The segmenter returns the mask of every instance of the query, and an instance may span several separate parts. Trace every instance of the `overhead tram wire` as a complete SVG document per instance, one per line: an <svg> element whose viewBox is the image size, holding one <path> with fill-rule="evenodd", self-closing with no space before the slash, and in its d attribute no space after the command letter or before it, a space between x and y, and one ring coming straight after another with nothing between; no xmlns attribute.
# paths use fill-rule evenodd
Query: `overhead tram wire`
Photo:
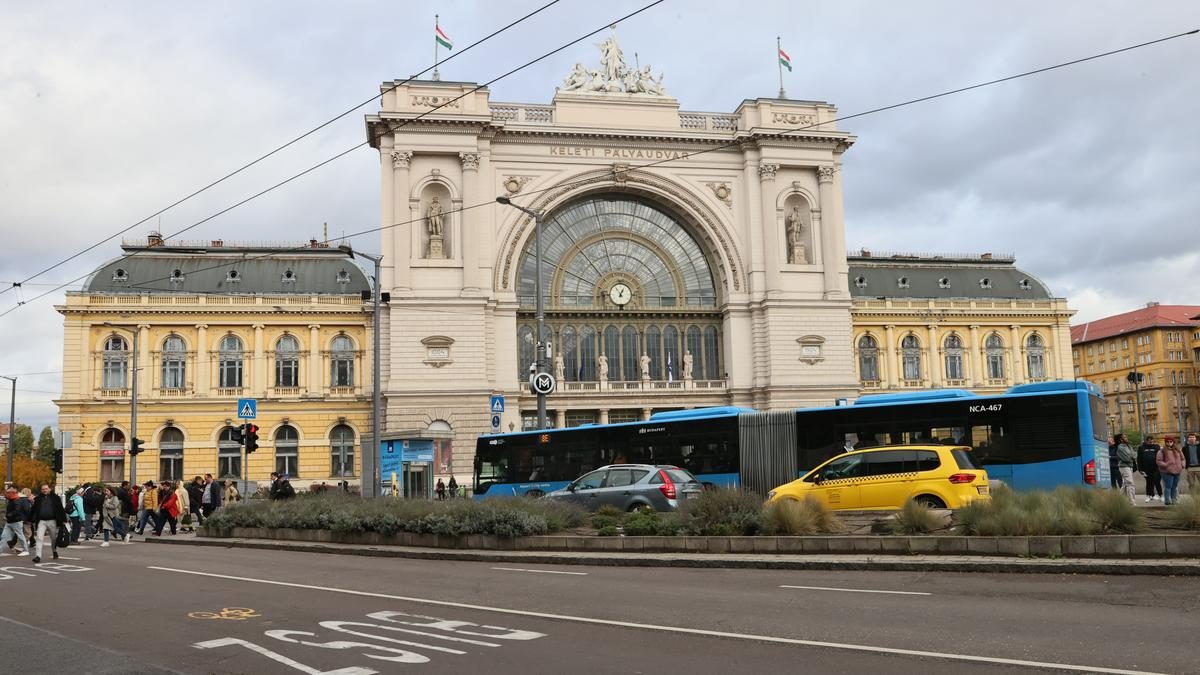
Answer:
<svg viewBox="0 0 1200 675"><path fill-rule="evenodd" d="M762 134L757 137L763 140L788 137L802 131L810 131L826 125L879 113L1047 72L1200 33L1200 28L1165 37L1004 77L915 98L820 122L772 133ZM184 229L181 233L220 215L308 173L366 144L364 142L261 192ZM704 149L633 166L629 170L650 168L673 161L740 146L744 138ZM243 258L237 262L222 263L197 270L201 271L224 268L247 261L275 256L310 248L306 245ZM421 222L423 217L342 235L340 239L348 239ZM526 195L534 195L552 190L583 185L588 181L580 180L529 191ZM494 201L490 201L448 210L444 214L458 213L493 205ZM599 29L521 67L526 67L604 29ZM393 128L389 125L388 133L442 107L438 106ZM658 1L624 17L618 23L663 1ZM514 70L479 86L481 88L511 74ZM59 289L55 289L32 298L29 302L36 301ZM22 305L18 305L0 313L1 318ZM145 284L169 279L164 277L143 282ZM66 284L75 283L88 276L91 272ZM453 103L457 98L442 104ZM330 239L320 243L328 244Z"/></svg>
<svg viewBox="0 0 1200 675"><path fill-rule="evenodd" d="M550 57L609 28L640 14L660 4L666 0L655 0L640 8L589 32L500 75L461 94L445 101L416 116L405 119L395 125L388 123L387 133L391 133L495 83ZM316 164L209 216L165 237L167 239L176 237L202 224L218 217L343 157L369 144L369 139ZM5 316L21 306L40 299L60 290L64 287L78 282L90 276L90 272L19 304L1 313L0 317ZM306 245L272 252L258 257L264 257L302 250L310 247ZM227 263L213 267L200 269L195 271L225 267ZM142 283L151 283L164 279L155 279ZM136 251L125 258L136 255ZM251 260L256 258L246 258L243 260Z"/></svg>
<svg viewBox="0 0 1200 675"><path fill-rule="evenodd" d="M239 174L324 128L403 85L409 83L441 65L450 61L562 1L552 0L551 1L467 46L458 52L403 80L397 81L385 90L371 97L281 145L263 155L189 194L137 222L30 276L19 282L13 282L8 286L0 290L0 295L27 284L32 280L92 250L174 208Z"/></svg>

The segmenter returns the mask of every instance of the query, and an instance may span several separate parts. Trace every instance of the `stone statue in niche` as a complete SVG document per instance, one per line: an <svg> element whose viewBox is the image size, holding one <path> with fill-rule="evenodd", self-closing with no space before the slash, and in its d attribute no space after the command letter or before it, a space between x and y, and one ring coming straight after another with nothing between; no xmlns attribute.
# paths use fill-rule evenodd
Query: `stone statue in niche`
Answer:
<svg viewBox="0 0 1200 675"><path fill-rule="evenodd" d="M599 382L607 382L609 373L609 366L607 356L601 353L597 358L597 367L599 375Z"/></svg>
<svg viewBox="0 0 1200 675"><path fill-rule="evenodd" d="M691 380L693 377L693 366L694 360L693 356L688 349L683 356L683 368L682 373L685 381Z"/></svg>
<svg viewBox="0 0 1200 675"><path fill-rule="evenodd" d="M785 219L787 241L788 263L793 264L804 264L808 263L806 248L804 244L803 221L799 204L794 204Z"/></svg>
<svg viewBox="0 0 1200 675"><path fill-rule="evenodd" d="M650 366L651 360L647 353L643 353L640 359L640 364L641 376L643 380L648 380L650 376Z"/></svg>
<svg viewBox="0 0 1200 675"><path fill-rule="evenodd" d="M445 258L443 221L444 217L444 210L438 197L434 195L427 210L426 218L427 222L427 231L429 235L429 258L440 259Z"/></svg>
<svg viewBox="0 0 1200 675"><path fill-rule="evenodd" d="M555 356L553 360L554 374L556 381L561 382L565 381L565 363L561 354Z"/></svg>

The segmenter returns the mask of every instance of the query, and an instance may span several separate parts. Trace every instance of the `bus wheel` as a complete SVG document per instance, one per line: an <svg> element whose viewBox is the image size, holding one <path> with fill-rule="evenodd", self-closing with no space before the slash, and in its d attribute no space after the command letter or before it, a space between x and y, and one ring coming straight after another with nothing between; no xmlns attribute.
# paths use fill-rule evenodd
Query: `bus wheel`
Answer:
<svg viewBox="0 0 1200 675"><path fill-rule="evenodd" d="M927 495L921 495L914 500L922 506L932 509L943 509L947 507L942 500L935 496Z"/></svg>
<svg viewBox="0 0 1200 675"><path fill-rule="evenodd" d="M535 499L543 497L545 493L541 490L535 490L531 490L525 493L524 496L531 499Z"/></svg>

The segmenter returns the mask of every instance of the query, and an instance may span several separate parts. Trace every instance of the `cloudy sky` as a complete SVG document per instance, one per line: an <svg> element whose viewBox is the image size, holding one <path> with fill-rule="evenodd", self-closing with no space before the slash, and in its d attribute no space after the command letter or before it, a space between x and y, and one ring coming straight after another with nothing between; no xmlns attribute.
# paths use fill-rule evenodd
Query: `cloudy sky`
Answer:
<svg viewBox="0 0 1200 675"><path fill-rule="evenodd" d="M459 49L549 0L494 2L275 1L190 3L78 2L0 3L0 289L114 234L231 170L377 93L380 82L412 75L431 64L433 13ZM1097 61L842 124L859 137L844 166L848 246L880 250L1006 252L1069 300L1081 322L1151 302L1200 303L1200 36L1190 36ZM837 2L668 0L618 28L624 51L666 73L665 86L686 110L732 111L742 99L777 95L774 38L780 34L796 68L784 81L790 97L829 101L848 114L1200 28L1200 3L1189 0L1098 1L841 0ZM378 155L364 147L299 180L189 231L188 239L298 240L320 235L323 221L333 236L378 226ZM30 302L0 319L0 374L19 376L18 419L38 427L54 421L62 368L60 294ZM566 0L443 67L443 78L483 82L645 4L630 0ZM376 108L370 104L266 162L129 232L140 237L153 228L172 234L365 139L362 115ZM493 101L547 102L573 62L598 60L589 40L492 85ZM81 275L120 252L116 240L0 297L0 312ZM376 235L350 242L366 252L379 250Z"/></svg>

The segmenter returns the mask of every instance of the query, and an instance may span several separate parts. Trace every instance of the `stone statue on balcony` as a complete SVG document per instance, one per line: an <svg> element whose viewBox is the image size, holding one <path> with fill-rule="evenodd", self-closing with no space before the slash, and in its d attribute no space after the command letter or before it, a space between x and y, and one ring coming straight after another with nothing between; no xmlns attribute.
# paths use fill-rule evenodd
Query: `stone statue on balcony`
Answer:
<svg viewBox="0 0 1200 675"><path fill-rule="evenodd" d="M609 366L607 356L601 353L597 358L597 367L599 375L599 381L603 383L608 381L609 371Z"/></svg>
<svg viewBox="0 0 1200 675"><path fill-rule="evenodd" d="M554 373L555 379L559 382L565 381L565 365L564 360L561 354L559 354L554 357L553 361Z"/></svg>
<svg viewBox="0 0 1200 675"><path fill-rule="evenodd" d="M640 364L641 376L643 380L648 380L650 376L650 366L651 360L647 353L643 353L640 359Z"/></svg>
<svg viewBox="0 0 1200 675"><path fill-rule="evenodd" d="M682 373L685 381L693 379L693 366L694 360L690 350L684 352L685 353L683 357L683 366Z"/></svg>

